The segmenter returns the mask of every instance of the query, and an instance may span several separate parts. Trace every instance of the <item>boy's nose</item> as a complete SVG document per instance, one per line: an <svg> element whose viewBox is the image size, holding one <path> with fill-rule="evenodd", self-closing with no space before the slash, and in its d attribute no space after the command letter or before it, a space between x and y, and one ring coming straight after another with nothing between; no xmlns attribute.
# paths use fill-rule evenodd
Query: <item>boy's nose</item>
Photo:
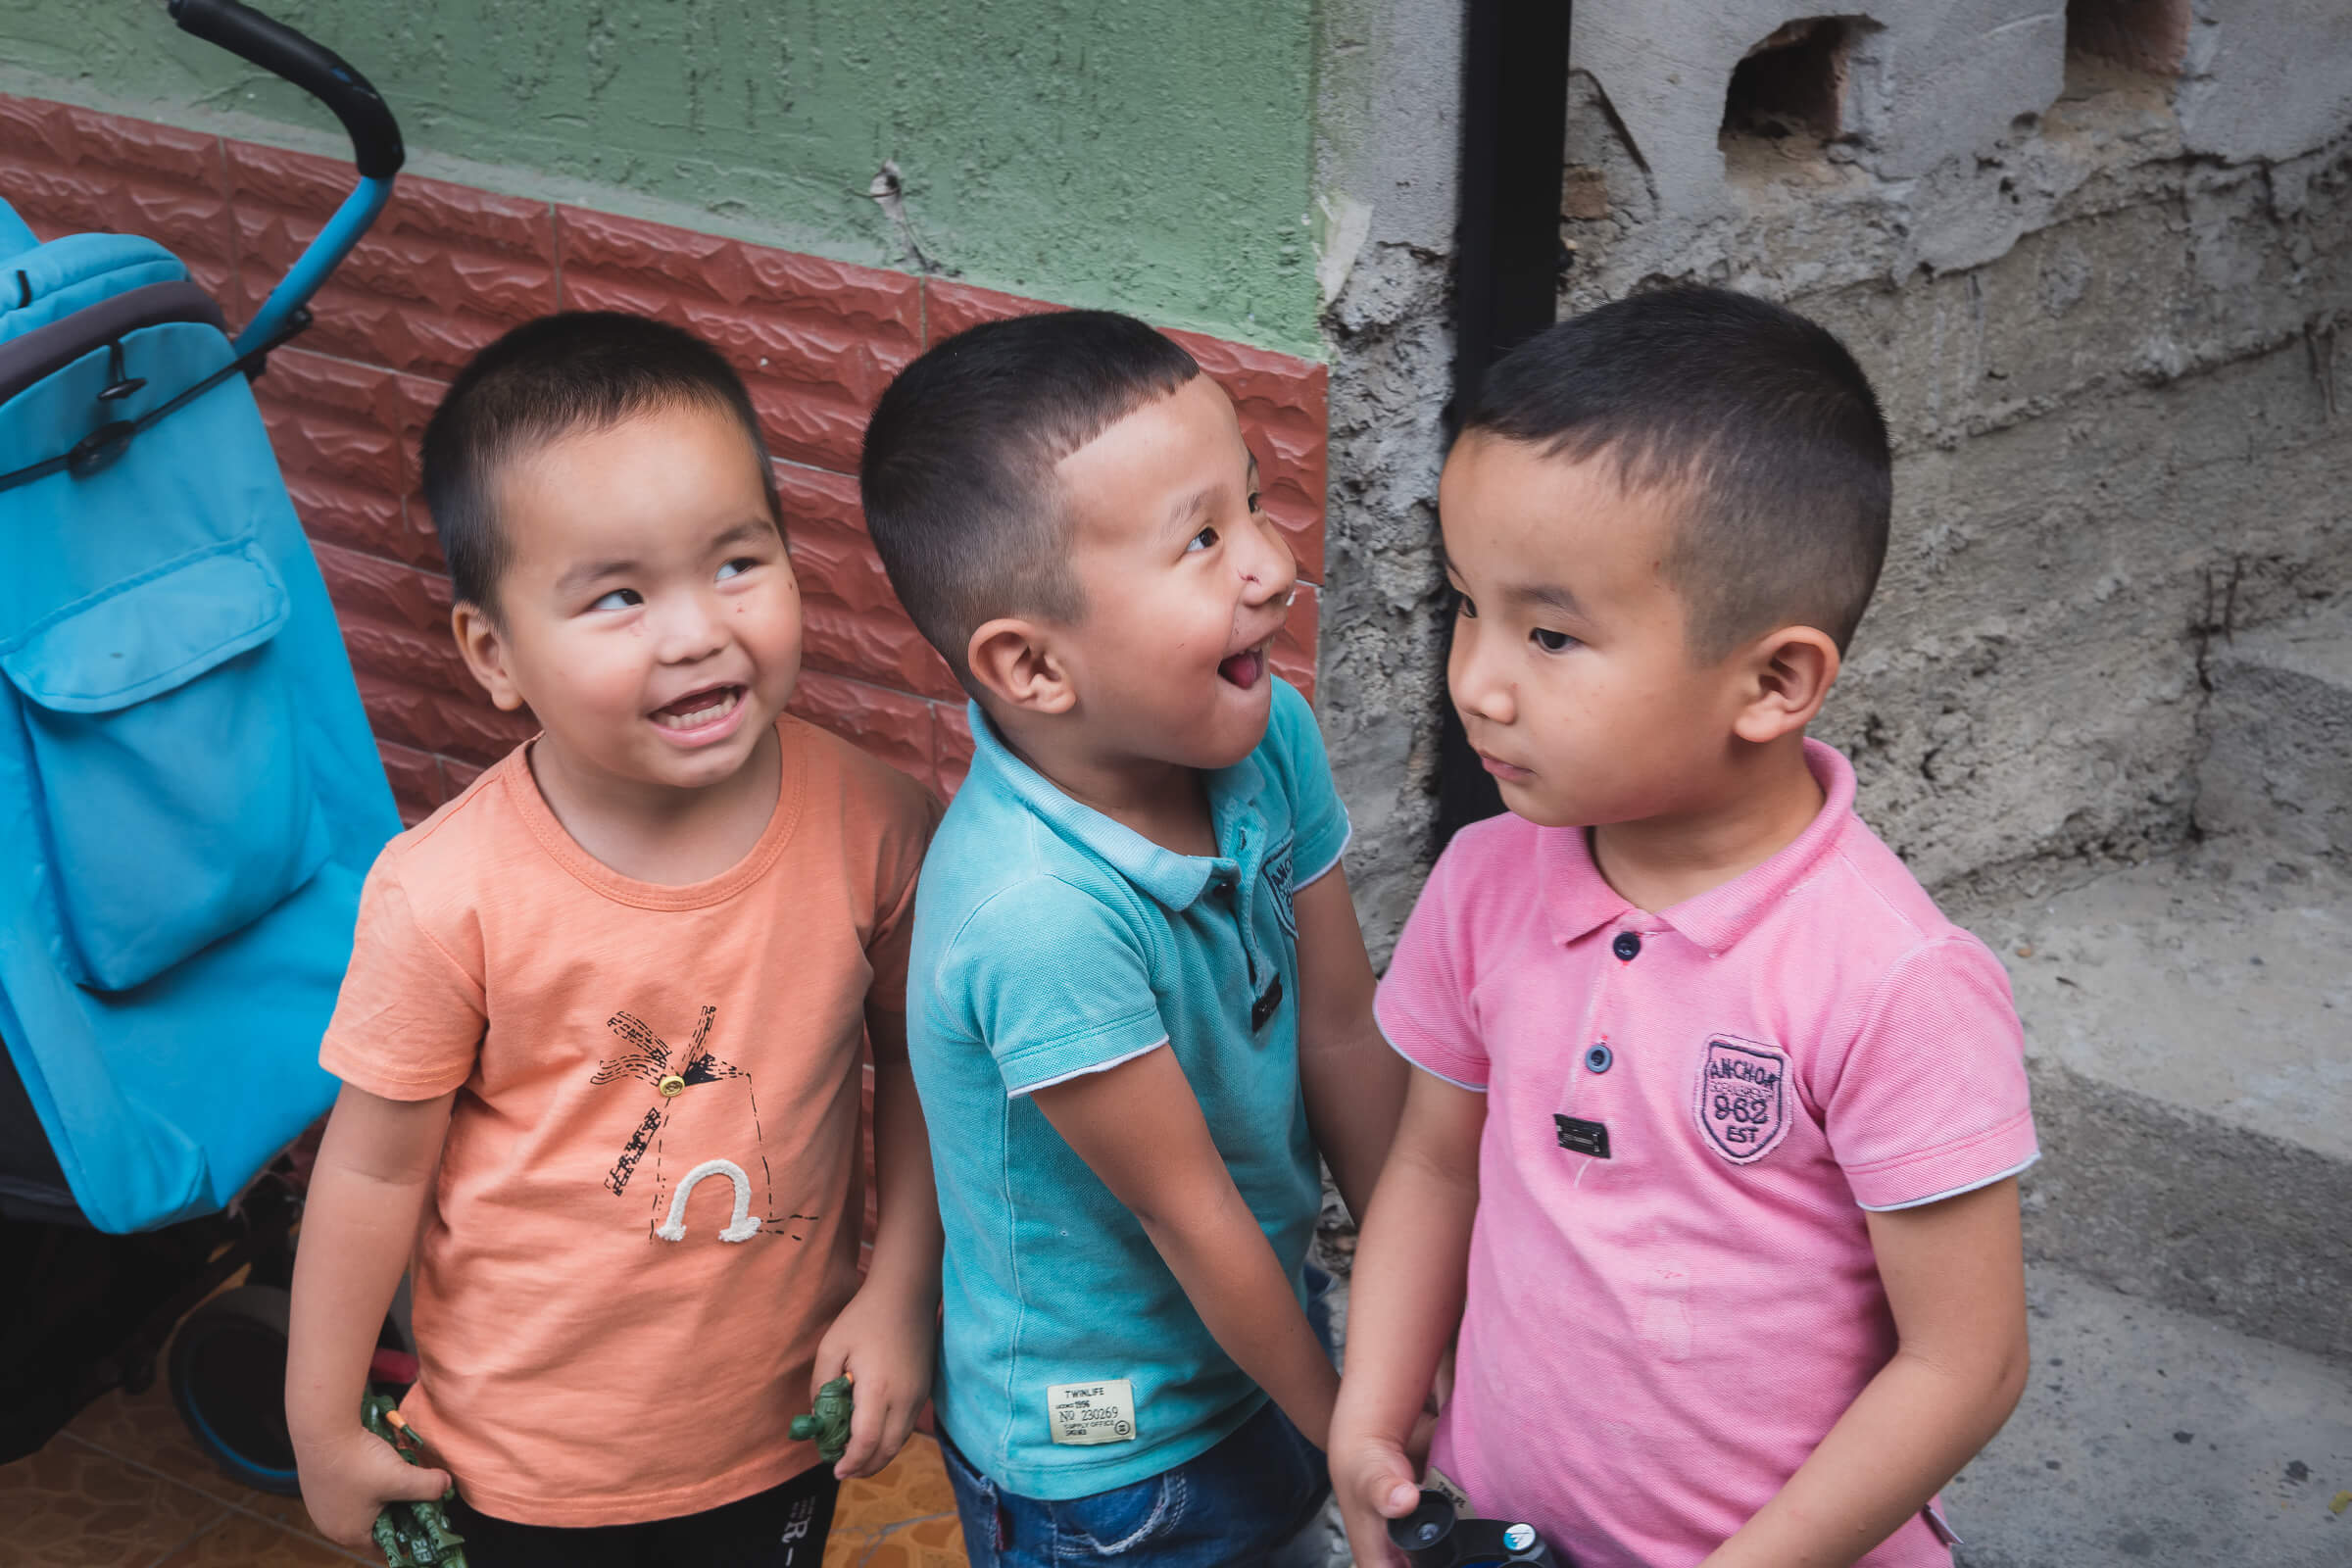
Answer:
<svg viewBox="0 0 2352 1568"><path fill-rule="evenodd" d="M688 663L697 662L718 651L725 641L720 617L694 596L682 596L679 600L665 607L660 622L655 655L663 663Z"/></svg>
<svg viewBox="0 0 2352 1568"><path fill-rule="evenodd" d="M1481 658L1481 639L1472 628L1475 622L1457 622L1447 675L1450 697L1461 711L1499 725L1509 725L1515 719L1515 693L1509 681L1498 676L1491 660Z"/></svg>
<svg viewBox="0 0 2352 1568"><path fill-rule="evenodd" d="M1289 597L1298 580L1297 564L1286 539L1269 520L1254 531L1254 547L1241 564L1246 601L1252 605L1261 605Z"/></svg>

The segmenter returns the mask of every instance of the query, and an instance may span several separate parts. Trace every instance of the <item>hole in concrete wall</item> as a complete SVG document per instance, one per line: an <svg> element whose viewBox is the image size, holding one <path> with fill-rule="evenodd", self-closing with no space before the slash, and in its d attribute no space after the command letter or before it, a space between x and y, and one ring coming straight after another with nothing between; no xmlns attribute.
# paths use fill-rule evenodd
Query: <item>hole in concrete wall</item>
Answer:
<svg viewBox="0 0 2352 1568"><path fill-rule="evenodd" d="M1844 18L1811 18L1788 22L1751 48L1735 69L1727 92L1721 135L1724 139L1757 137L1774 140L1801 137L1823 144L1840 134L1848 49L1854 24Z"/></svg>
<svg viewBox="0 0 2352 1568"><path fill-rule="evenodd" d="M2098 61L2152 74L2177 77L2182 65L2191 20L2191 0L2067 0L2067 49L2070 67L2083 62Z"/></svg>

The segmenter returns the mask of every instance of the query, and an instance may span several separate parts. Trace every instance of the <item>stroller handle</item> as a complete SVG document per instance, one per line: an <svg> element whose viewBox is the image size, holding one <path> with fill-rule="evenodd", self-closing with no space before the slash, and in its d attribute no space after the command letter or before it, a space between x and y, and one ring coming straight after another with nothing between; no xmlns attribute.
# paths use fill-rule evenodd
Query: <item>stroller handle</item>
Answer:
<svg viewBox="0 0 2352 1568"><path fill-rule="evenodd" d="M365 177L388 179L404 165L405 152L398 125L387 105L367 78L337 55L293 28L234 0L170 0L169 14L181 29L221 47L308 91L334 112L351 137L358 171Z"/></svg>
<svg viewBox="0 0 2352 1568"><path fill-rule="evenodd" d="M405 160L405 148L393 114L368 79L333 52L290 27L235 0L170 0L169 14L181 29L224 48L305 89L334 111L351 137L360 181L239 333L233 345L240 356L274 341L289 328L301 329L304 306L362 238L390 198L393 180Z"/></svg>

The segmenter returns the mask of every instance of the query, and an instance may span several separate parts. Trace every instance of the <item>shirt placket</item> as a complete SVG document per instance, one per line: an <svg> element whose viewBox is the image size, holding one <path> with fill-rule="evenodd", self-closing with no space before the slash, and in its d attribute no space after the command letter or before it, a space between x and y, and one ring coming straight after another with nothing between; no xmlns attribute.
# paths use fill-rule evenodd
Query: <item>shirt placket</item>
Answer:
<svg viewBox="0 0 2352 1568"><path fill-rule="evenodd" d="M1599 968L1592 995L1556 1116L1559 1143L1574 1157L1620 1159L1628 1152L1625 1139L1636 1131L1631 1122L1640 1098L1626 1089L1634 1064L1626 1058L1626 1044L1631 1034L1633 971L1639 964L1650 935L1629 924L1614 923L1595 938L1604 945L1592 960Z"/></svg>
<svg viewBox="0 0 2352 1568"><path fill-rule="evenodd" d="M1212 879L1225 901L1242 948L1250 1005L1250 1020L1252 1037L1261 1031L1283 1000L1281 968L1274 956L1261 948L1254 923L1267 832L1255 812L1236 804L1216 812L1219 844L1231 853L1218 858Z"/></svg>

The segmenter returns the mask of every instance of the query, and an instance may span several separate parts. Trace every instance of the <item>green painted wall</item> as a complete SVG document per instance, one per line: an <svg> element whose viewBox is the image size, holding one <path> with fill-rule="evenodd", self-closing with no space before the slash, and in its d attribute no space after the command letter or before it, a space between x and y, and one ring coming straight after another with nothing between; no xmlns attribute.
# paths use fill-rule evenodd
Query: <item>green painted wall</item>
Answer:
<svg viewBox="0 0 2352 1568"><path fill-rule="evenodd" d="M340 51L386 94L422 168L527 195L572 179L614 193L710 213L719 228L846 259L911 269L900 231L866 193L885 158L900 166L915 241L935 266L969 281L1077 304L1116 305L1169 322L1311 355L1320 353L1307 213L1311 179L1313 0L264 0L266 8ZM333 123L299 94L175 30L156 0L0 0L0 85L195 125L221 110L308 126ZM443 158L495 167L452 172Z"/></svg>

